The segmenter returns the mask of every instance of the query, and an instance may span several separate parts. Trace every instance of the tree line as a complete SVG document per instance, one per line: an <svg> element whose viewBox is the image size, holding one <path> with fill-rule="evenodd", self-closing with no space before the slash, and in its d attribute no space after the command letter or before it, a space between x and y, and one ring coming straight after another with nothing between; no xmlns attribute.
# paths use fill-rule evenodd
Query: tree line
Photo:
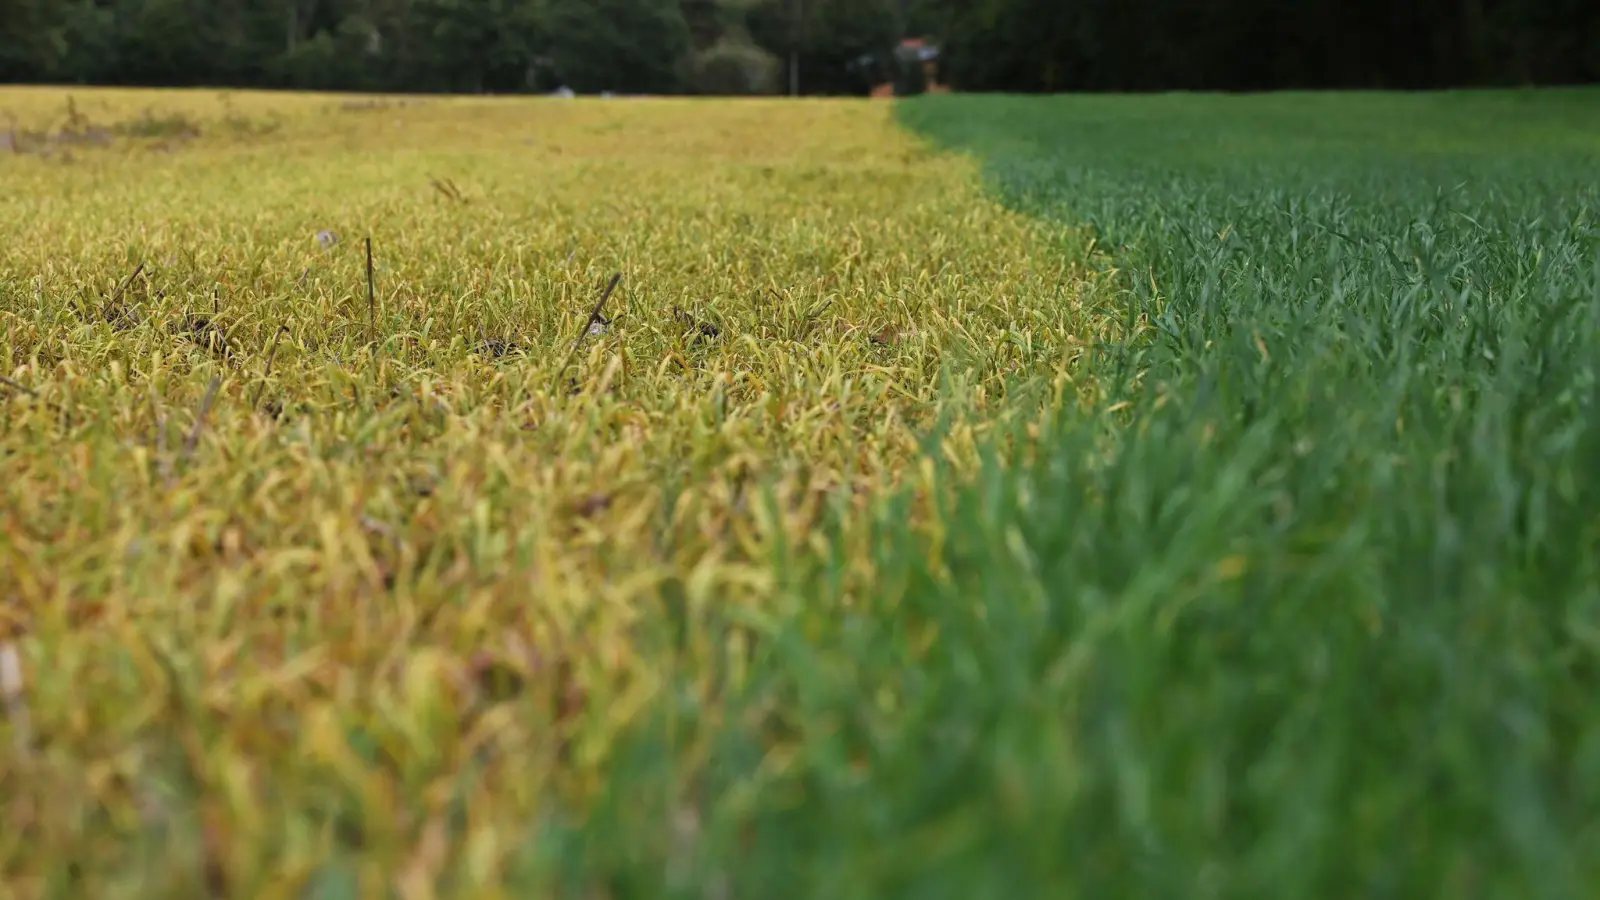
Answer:
<svg viewBox="0 0 1600 900"><path fill-rule="evenodd" d="M1592 83L1600 80L1600 3L1595 0L946 0L940 3L940 30L946 34L943 64L951 84L969 90L1044 91L1254 90L1273 89L1427 89L1453 87Z"/></svg>
<svg viewBox="0 0 1600 900"><path fill-rule="evenodd" d="M0 81L424 92L539 92L564 86L580 92L754 94L799 90L808 94L860 94L907 71L893 48L906 35L928 36L941 46L940 79L957 90L1040 91L1243 90L1283 88L1417 88L1600 81L1600 2L1591 0L314 0L0 0Z"/></svg>
<svg viewBox="0 0 1600 900"><path fill-rule="evenodd" d="M863 93L881 73L853 64L863 56L883 60L905 28L903 0L0 0L0 81L14 82L289 88L367 91L497 93L548 91L564 86L583 93L770 93L789 89L788 59L798 56L802 90L808 93Z"/></svg>

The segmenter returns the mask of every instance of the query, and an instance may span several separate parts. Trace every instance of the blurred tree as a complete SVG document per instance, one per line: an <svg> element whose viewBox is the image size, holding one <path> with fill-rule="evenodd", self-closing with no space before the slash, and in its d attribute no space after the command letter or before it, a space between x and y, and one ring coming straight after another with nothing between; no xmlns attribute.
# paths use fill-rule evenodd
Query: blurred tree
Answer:
<svg viewBox="0 0 1600 900"><path fill-rule="evenodd" d="M208 39L211 29L210 14L205 0L126 0L114 6L119 50L119 77L141 84L182 86L218 81L218 59L232 55Z"/></svg>
<svg viewBox="0 0 1600 900"><path fill-rule="evenodd" d="M405 68L408 81L418 89L470 93L527 90L533 86L532 79L538 47L545 34L541 8L528 0L411 0L399 25L405 32L405 44L409 50Z"/></svg>
<svg viewBox="0 0 1600 900"><path fill-rule="evenodd" d="M725 37L695 55L694 62L694 89L699 93L709 95L764 95L778 93L781 89L783 64L775 55L747 40Z"/></svg>
<svg viewBox="0 0 1600 900"><path fill-rule="evenodd" d="M59 52L52 67L44 77L51 82L106 83L119 81L123 48L116 26L116 10L114 6L86 0L58 3Z"/></svg>
<svg viewBox="0 0 1600 900"><path fill-rule="evenodd" d="M1600 3L1585 0L1301 0L1078 0L1070 4L1043 0L918 0L918 21L931 24L944 44L947 77L958 89L1006 91L1333 88L1430 88L1450 86L1600 81Z"/></svg>
<svg viewBox="0 0 1600 900"><path fill-rule="evenodd" d="M759 45L751 37L747 19L753 11L765 5L769 0L713 0L710 11L701 12L704 18L714 22L717 36L711 44L696 52L693 61L693 87L698 93L716 95L757 95L777 93L780 89L783 63L772 51Z"/></svg>
<svg viewBox="0 0 1600 900"><path fill-rule="evenodd" d="M886 74L892 48L902 35L928 35L942 45L941 78L958 89L1008 91L1323 88L1392 88L1600 82L1600 3L1595 0L1406 0L997 0L0 0L0 78L6 81L245 86L464 92L543 90L563 82L581 91L674 92L691 89L772 90L770 70L797 56L802 93L862 93Z"/></svg>
<svg viewBox="0 0 1600 900"><path fill-rule="evenodd" d="M55 69L64 53L62 21L58 3L53 0L5 0L0 9L0 81L31 81L40 80Z"/></svg>
<svg viewBox="0 0 1600 900"><path fill-rule="evenodd" d="M318 29L309 34L285 41L285 50L269 55L265 62L271 84L299 89L324 89L354 91L373 90L408 85L383 77L386 61L382 57L383 39L376 26L360 17L352 16L338 22L331 28Z"/></svg>
<svg viewBox="0 0 1600 900"><path fill-rule="evenodd" d="M656 94L677 93L689 87L692 41L688 23L677 0L543 0L543 54L559 82L581 93L607 91Z"/></svg>
<svg viewBox="0 0 1600 900"><path fill-rule="evenodd" d="M786 61L798 53L800 93L806 94L864 95L868 93L880 74L885 74L892 49L905 32L900 0L767 0L750 9L749 28L754 40ZM856 61L869 55L884 62L883 73L861 67Z"/></svg>

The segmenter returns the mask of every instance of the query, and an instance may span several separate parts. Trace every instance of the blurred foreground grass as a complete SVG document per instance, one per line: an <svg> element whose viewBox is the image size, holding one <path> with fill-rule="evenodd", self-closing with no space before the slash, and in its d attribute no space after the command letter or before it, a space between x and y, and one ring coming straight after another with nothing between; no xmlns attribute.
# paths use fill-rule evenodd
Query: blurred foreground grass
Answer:
<svg viewBox="0 0 1600 900"><path fill-rule="evenodd" d="M923 789L856 788L847 806L878 811L882 840L912 822L950 841L877 881L877 896L1331 898L1591 898L1600 887L1600 454L1600 90L1019 98L944 97L903 107L904 122L950 146L983 156L989 183L1019 211L1085 228L1106 254L1113 304L1133 327L1093 357L1099 402L1122 418L1064 416L1029 465L991 468L942 518L958 523L935 561L950 578L908 553L901 596L847 626L865 646L888 646L887 629L935 621L941 639L929 657L876 670L861 680L918 684L928 705L895 721L900 750L878 758L875 772L914 766Z"/></svg>
<svg viewBox="0 0 1600 900"><path fill-rule="evenodd" d="M749 639L712 623L779 614L786 552L843 560L841 590L874 591L876 550L850 528L819 528L899 486L924 497L906 516L924 522L934 462L970 470L985 434L1083 394L1075 361L1112 326L1079 301L1093 286L1080 248L983 197L971 163L932 152L894 126L886 106L857 103L400 99L9 89L0 94L0 376L0 618L24 676L9 702L0 867L17 896L297 896L347 883L426 897L439 876L461 896L538 896L561 867L529 843L563 815L580 815L620 769L613 738L683 691L713 723L744 672ZM681 770L652 835L680 833L714 727L665 752ZM616 274L622 280L586 340L571 352L603 290ZM944 436L935 458L920 443L936 425ZM647 854L655 837L614 834Z"/></svg>

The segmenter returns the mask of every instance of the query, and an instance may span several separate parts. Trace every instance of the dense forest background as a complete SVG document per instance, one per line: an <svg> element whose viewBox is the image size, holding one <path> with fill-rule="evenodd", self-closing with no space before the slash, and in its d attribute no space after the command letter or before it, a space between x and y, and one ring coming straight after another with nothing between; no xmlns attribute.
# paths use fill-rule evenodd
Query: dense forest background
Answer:
<svg viewBox="0 0 1600 900"><path fill-rule="evenodd" d="M925 35L942 46L941 80L958 90L1002 91L1239 90L1340 87L1395 88L1600 82L1600 0L0 0L0 82L223 86L418 92L533 92L566 86L580 92L663 93L772 93L789 91L796 70L800 93L861 94L895 74L893 48L904 35Z"/></svg>

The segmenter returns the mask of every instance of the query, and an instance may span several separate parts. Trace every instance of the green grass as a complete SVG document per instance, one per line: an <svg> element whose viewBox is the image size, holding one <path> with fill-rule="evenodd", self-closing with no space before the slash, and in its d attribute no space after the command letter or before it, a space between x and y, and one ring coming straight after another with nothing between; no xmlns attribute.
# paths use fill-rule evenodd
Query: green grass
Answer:
<svg viewBox="0 0 1600 900"><path fill-rule="evenodd" d="M1576 897L1600 876L1600 722L1593 701L1600 660L1600 186L1600 93L1374 97L939 98L905 107L907 124L986 158L993 183L1023 211L1090 225L1120 271L1117 304L1142 330L1095 361L1116 426L1092 416L1067 420L1033 467L990 471L947 515L951 533L931 564L914 552L887 554L879 593L864 603L809 601L818 645L848 647L857 663L843 671L797 649L775 669L814 703L809 721L846 723L836 740L873 748L875 779L855 785L821 763L811 772L803 832L851 835L856 843L821 859L833 866L852 855L879 879L859 896ZM862 700L888 688L900 705L888 715ZM902 650L929 627L940 639L922 654Z"/></svg>
<svg viewBox="0 0 1600 900"><path fill-rule="evenodd" d="M706 766L725 821L748 827L751 845L723 857L742 896L774 883L811 897L1582 897L1600 877L1600 724L1593 698L1600 667L1600 232L1600 94L1563 93L1434 97L939 98L905 107L908 124L986 158L993 183L1023 211L1091 225L1112 259L1135 340L1099 350L1100 411L1064 418L1032 465L990 469L946 508L935 549L911 541L894 511L883 516L873 592L836 591L830 567L791 575L791 613L747 625L761 636L736 721L761 717L788 750L780 767L747 728L721 728ZM679 729L695 720L682 708L662 712Z"/></svg>

